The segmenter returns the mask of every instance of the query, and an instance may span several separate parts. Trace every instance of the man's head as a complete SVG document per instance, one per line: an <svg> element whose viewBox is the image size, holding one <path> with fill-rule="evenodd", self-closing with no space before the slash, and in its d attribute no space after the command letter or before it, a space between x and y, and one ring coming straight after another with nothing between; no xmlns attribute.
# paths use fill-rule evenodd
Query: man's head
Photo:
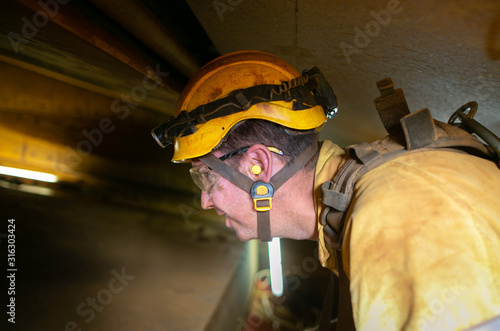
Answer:
<svg viewBox="0 0 500 331"><path fill-rule="evenodd" d="M235 129L224 143L212 153L218 157L231 156L223 161L254 181L270 182L272 177L287 164L294 161L307 147L316 143L318 134L315 130L305 132L289 129L271 122L263 120L247 120ZM201 200L202 208L207 209L214 208L218 214L226 216L226 226L233 228L241 240L259 238L255 207L251 196L223 177L211 171L209 176L215 176L213 185L202 191ZM296 192L292 192L286 187L275 192L272 202L271 219L283 218L282 208L288 208L288 204L283 197L294 196L296 200L302 198ZM299 172L313 171L318 156L317 152ZM285 236L275 220L270 226L273 236ZM194 159L193 166L201 166L206 172L207 168L199 159Z"/></svg>
<svg viewBox="0 0 500 331"><path fill-rule="evenodd" d="M270 54L254 51L244 51L224 55L207 64L191 79L179 99L175 117L153 131L153 136L164 148L169 142L174 144L173 162L193 162L191 173L197 184L202 190L202 207L214 208L219 214L227 214L226 224L234 228L241 239L252 239L259 235L261 239L269 240L272 230L268 220L272 204L277 205L280 196L273 193L300 170L311 169L315 162L318 130L337 108L335 96L319 71L315 68L302 75L285 61ZM277 177L273 177L281 168L285 168ZM260 217L257 226L256 215Z"/></svg>

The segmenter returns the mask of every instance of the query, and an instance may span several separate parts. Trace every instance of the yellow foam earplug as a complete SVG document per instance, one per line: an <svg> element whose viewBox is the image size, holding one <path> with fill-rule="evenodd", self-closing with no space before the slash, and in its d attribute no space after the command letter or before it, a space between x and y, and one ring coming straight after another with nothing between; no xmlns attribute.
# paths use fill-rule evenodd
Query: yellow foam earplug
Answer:
<svg viewBox="0 0 500 331"><path fill-rule="evenodd" d="M259 175L261 172L261 167L259 165L255 165L251 167L252 172L256 175Z"/></svg>

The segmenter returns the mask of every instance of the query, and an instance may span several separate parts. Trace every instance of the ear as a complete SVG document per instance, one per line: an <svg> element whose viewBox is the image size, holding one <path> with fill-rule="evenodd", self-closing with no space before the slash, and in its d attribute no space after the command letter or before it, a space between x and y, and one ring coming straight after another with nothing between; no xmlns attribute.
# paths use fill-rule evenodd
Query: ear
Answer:
<svg viewBox="0 0 500 331"><path fill-rule="evenodd" d="M273 161L272 154L267 147L261 144L255 144L249 148L245 156L244 160L241 164L243 167L242 171L244 173L255 181L260 180L264 182L269 182L272 176L273 172ZM261 170L257 175L252 169L253 166L259 166Z"/></svg>

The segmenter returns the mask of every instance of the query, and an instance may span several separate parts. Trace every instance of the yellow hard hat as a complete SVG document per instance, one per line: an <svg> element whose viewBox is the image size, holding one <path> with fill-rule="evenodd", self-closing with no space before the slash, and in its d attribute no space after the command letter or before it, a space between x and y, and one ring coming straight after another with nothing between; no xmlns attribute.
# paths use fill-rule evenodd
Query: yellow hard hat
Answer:
<svg viewBox="0 0 500 331"><path fill-rule="evenodd" d="M318 69L314 68L302 75L283 59L268 53L257 51L240 51L221 56L205 65L189 82L184 89L177 104L175 115L167 122L152 131L153 136L162 147L174 143L173 162L185 162L204 155L215 149L236 124L247 119L264 119L291 128L301 130L319 129L325 122L327 117L336 112L336 99L331 88L329 93L324 93L324 78ZM321 79L311 79L310 75Z"/></svg>

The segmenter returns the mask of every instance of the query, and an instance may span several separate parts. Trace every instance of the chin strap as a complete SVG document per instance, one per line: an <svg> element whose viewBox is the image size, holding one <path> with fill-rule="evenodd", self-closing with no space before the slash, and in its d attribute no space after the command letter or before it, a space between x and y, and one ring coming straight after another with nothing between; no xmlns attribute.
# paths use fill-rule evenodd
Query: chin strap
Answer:
<svg viewBox="0 0 500 331"><path fill-rule="evenodd" d="M198 159L225 178L251 195L254 203L254 207L257 212L258 235L261 241L263 242L272 240L270 221L270 211L272 207L272 198L277 190L306 164L318 151L318 144L315 142L309 146L292 162L287 164L271 178L269 183L253 180L222 161L212 154L208 154Z"/></svg>

